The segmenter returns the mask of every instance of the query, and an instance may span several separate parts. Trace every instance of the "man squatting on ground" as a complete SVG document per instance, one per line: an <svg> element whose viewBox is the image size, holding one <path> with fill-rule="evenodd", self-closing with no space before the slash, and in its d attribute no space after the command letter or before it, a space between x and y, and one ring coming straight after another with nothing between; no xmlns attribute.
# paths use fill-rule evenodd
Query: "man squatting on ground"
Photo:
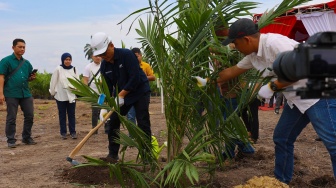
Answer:
<svg viewBox="0 0 336 188"><path fill-rule="evenodd" d="M302 99L293 91L284 91L283 93L287 100L287 103L275 128L273 138L275 145L275 165L274 174L276 178L283 182L288 184L292 179L294 164L294 143L301 132L305 128L310 121L319 137L321 138L329 153L331 158L334 175L336 177L336 99ZM234 43L237 50L246 55L238 64L229 68L225 69L219 73L218 84L234 78L244 73L249 69L254 68L260 71L265 70L262 77L270 76L274 77L271 82L261 88L258 94L263 98L269 99L276 92L288 86L294 86L304 87L307 80L300 80L294 83L285 83L277 80L275 73L266 68L271 68L277 54L286 51L292 51L294 47L299 43L283 35L271 33L265 34L260 34L257 25L252 20L244 18L236 21L230 27L228 38L222 44L227 45L230 43ZM198 78L198 82L206 84L207 79Z"/></svg>
<svg viewBox="0 0 336 188"><path fill-rule="evenodd" d="M134 106L136 114L136 118L139 128L143 130L148 137L147 144L151 146L151 133L149 111L150 89L147 77L140 67L137 58L131 50L127 49L115 48L110 38L105 33L99 32L92 36L91 41L91 45L94 56L100 56L103 60L100 69L101 74L105 79L108 85L111 95L113 92L116 102L120 108L120 113L122 116L126 115L130 108ZM107 159L111 159L111 161L118 161L118 155L120 144L116 143L113 139L119 139L120 124L120 120L117 113L113 113L110 118L108 136L109 144L108 148L109 152Z"/></svg>

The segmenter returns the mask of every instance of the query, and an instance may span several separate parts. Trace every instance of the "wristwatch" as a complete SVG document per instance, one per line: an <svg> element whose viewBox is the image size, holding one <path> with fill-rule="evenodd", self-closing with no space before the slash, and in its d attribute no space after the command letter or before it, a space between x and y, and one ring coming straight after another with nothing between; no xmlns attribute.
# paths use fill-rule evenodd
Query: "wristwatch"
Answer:
<svg viewBox="0 0 336 188"><path fill-rule="evenodd" d="M269 85L270 89L274 91L275 92L283 90L284 89L279 89L277 85L272 81L268 83L270 84Z"/></svg>

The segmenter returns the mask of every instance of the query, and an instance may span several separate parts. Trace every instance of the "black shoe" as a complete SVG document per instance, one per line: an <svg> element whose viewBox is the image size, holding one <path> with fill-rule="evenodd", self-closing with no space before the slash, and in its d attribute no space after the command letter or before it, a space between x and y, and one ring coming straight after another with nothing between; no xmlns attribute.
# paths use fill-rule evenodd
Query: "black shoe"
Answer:
<svg viewBox="0 0 336 188"><path fill-rule="evenodd" d="M253 156L254 155L254 151L253 153L246 153L239 150L237 153L235 158L238 159L249 158Z"/></svg>
<svg viewBox="0 0 336 188"><path fill-rule="evenodd" d="M231 155L229 152L228 154L224 152L222 152L223 161L228 160L230 160L234 159L235 155L236 154Z"/></svg>
<svg viewBox="0 0 336 188"><path fill-rule="evenodd" d="M250 143L253 144L257 144L257 139L249 138Z"/></svg>
<svg viewBox="0 0 336 188"><path fill-rule="evenodd" d="M77 139L77 137L76 133L72 133L71 136L72 139Z"/></svg>
<svg viewBox="0 0 336 188"><path fill-rule="evenodd" d="M66 134L61 134L61 139L65 140L66 138L67 140Z"/></svg>
<svg viewBox="0 0 336 188"><path fill-rule="evenodd" d="M319 137L315 138L315 141L321 141L323 140Z"/></svg>
<svg viewBox="0 0 336 188"><path fill-rule="evenodd" d="M279 114L279 109L275 109L274 113L277 114Z"/></svg>
<svg viewBox="0 0 336 188"><path fill-rule="evenodd" d="M109 155L111 154L107 155L106 160L107 162L112 163L114 164L119 162L119 158L118 155Z"/></svg>
<svg viewBox="0 0 336 188"><path fill-rule="evenodd" d="M11 148L16 148L17 144L16 146L16 143L8 143L8 147Z"/></svg>
<svg viewBox="0 0 336 188"><path fill-rule="evenodd" d="M29 139L22 139L22 143L29 145L33 145L38 144L31 138L27 138Z"/></svg>

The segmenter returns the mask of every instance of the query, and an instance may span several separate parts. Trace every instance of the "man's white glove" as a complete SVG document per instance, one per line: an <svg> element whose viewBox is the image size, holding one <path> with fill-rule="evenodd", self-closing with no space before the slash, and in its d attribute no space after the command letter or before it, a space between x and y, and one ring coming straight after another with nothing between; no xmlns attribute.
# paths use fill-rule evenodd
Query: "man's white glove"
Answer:
<svg viewBox="0 0 336 188"><path fill-rule="evenodd" d="M124 98L118 97L116 98L115 99L116 105L120 105L118 106L120 107L124 105Z"/></svg>
<svg viewBox="0 0 336 188"><path fill-rule="evenodd" d="M102 109L101 108L99 117L100 121L103 121L104 118L107 114L108 113L106 109Z"/></svg>
<svg viewBox="0 0 336 188"><path fill-rule="evenodd" d="M270 87L269 83L261 87L258 93L258 97L260 98L269 99L273 96L274 92Z"/></svg>
<svg viewBox="0 0 336 188"><path fill-rule="evenodd" d="M208 79L209 78L202 78L198 76L192 76L193 79L194 77L197 81L197 85L200 87L202 87L206 86Z"/></svg>

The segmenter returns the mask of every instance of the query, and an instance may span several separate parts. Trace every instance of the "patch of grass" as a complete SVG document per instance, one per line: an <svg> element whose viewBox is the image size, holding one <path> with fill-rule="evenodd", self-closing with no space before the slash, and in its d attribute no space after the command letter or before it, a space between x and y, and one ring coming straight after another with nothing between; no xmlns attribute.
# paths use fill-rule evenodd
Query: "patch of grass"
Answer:
<svg viewBox="0 0 336 188"><path fill-rule="evenodd" d="M46 110L50 108L52 106L49 104L45 105L41 105L37 106L37 109L40 110Z"/></svg>

